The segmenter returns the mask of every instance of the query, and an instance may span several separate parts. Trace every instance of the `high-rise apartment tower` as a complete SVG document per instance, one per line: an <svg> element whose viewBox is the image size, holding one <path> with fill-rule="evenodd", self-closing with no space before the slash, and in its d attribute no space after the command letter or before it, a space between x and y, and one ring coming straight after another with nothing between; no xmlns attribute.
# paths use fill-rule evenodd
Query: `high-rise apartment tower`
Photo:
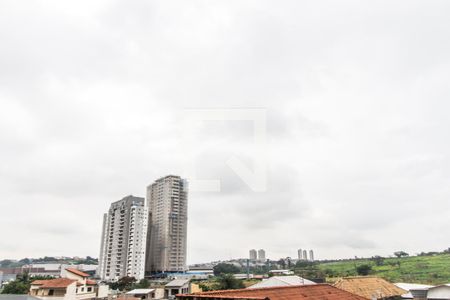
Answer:
<svg viewBox="0 0 450 300"><path fill-rule="evenodd" d="M169 175L159 179L147 187L147 205L149 213L149 217L147 239L146 270L148 274L162 272L182 272L187 269L186 262L187 234L187 221L188 189L186 180L174 175Z"/></svg>
<svg viewBox="0 0 450 300"><path fill-rule="evenodd" d="M314 254L313 250L310 250L309 253L309 257L310 261L312 261L313 263L314 259Z"/></svg>
<svg viewBox="0 0 450 300"><path fill-rule="evenodd" d="M262 262L266 261L266 255L265 250L261 249L259 249L258 252L258 261Z"/></svg>
<svg viewBox="0 0 450 300"><path fill-rule="evenodd" d="M252 261L256 261L257 259L257 251L255 249L251 249L250 251L249 249L249 259Z"/></svg>
<svg viewBox="0 0 450 300"><path fill-rule="evenodd" d="M112 203L108 212L103 216L103 224L101 246L99 261L98 275L103 280L117 280L125 276L134 277L137 279L143 279L145 274L145 255L147 230L148 212L145 206L145 199L132 196L127 196L121 200Z"/></svg>
<svg viewBox="0 0 450 300"><path fill-rule="evenodd" d="M303 250L303 260L308 260L307 251L308 250Z"/></svg>

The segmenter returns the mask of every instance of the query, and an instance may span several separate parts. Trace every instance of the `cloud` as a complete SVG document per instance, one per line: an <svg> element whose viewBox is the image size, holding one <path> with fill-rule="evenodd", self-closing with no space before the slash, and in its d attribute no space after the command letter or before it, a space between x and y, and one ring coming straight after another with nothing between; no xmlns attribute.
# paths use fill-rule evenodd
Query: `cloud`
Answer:
<svg viewBox="0 0 450 300"><path fill-rule="evenodd" d="M143 197L147 185L164 174L184 174L186 163L194 158L198 178L221 179L222 191L214 193L190 192L189 262L246 256L249 248L265 248L269 257L294 256L297 248L315 248L318 258L347 257L390 253L398 248L413 252L449 247L440 229L450 226L443 213L449 210L448 168L448 86L450 41L441 38L449 35L448 2L386 1L367 3L321 1L308 3L295 1L193 1L176 1L112 1L65 3L55 1L20 3L4 0L0 5L0 37L4 46L0 48L0 183L0 224L2 240L8 240L9 247L0 247L0 257L14 257L56 255L98 255L102 216L111 202L130 194ZM186 141L183 116L190 109L224 109L264 109L267 114L267 146L253 144L252 127L249 121L213 121L194 128L194 140ZM265 154L268 170L267 192L254 192L225 163L234 155L252 169L254 156ZM4 229L18 223L14 231Z"/></svg>

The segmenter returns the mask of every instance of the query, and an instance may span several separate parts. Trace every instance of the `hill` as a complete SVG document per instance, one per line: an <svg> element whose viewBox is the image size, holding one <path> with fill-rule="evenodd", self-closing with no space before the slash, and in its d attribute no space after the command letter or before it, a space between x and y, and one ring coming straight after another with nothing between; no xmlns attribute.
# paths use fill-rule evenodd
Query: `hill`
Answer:
<svg viewBox="0 0 450 300"><path fill-rule="evenodd" d="M357 276L356 267L366 264L372 267L371 275L379 276L393 282L402 282L438 284L450 283L450 254L437 254L428 256L416 256L397 258L385 258L357 259L333 262L319 262L315 267L325 274L330 282L339 277L350 276Z"/></svg>

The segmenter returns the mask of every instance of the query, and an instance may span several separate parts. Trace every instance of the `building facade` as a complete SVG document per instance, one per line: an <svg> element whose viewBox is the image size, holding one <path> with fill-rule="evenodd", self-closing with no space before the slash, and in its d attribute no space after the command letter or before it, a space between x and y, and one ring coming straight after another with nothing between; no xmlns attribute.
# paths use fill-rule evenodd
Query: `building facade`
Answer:
<svg viewBox="0 0 450 300"><path fill-rule="evenodd" d="M308 260L307 251L308 250L303 250L303 260Z"/></svg>
<svg viewBox="0 0 450 300"><path fill-rule="evenodd" d="M112 203L108 213L104 215L101 245L99 260L98 276L103 280L117 280L128 275L137 279L143 279L145 275L145 260L146 242L148 222L148 211L145 205L145 199L140 197L128 196L121 200Z"/></svg>
<svg viewBox="0 0 450 300"><path fill-rule="evenodd" d="M260 249L258 251L258 260L262 262L266 261L266 255L265 250L261 249Z"/></svg>
<svg viewBox="0 0 450 300"><path fill-rule="evenodd" d="M187 181L178 176L170 175L159 179L147 187L147 194L148 220L146 270L148 274L164 272L182 272L187 270L186 261L187 239L187 220L188 190Z"/></svg>
<svg viewBox="0 0 450 300"><path fill-rule="evenodd" d="M256 261L257 259L257 251L255 249L251 249L250 251L249 249L249 259L252 261Z"/></svg>
<svg viewBox="0 0 450 300"><path fill-rule="evenodd" d="M314 260L314 254L313 250L310 250L309 253L309 260L313 262Z"/></svg>
<svg viewBox="0 0 450 300"><path fill-rule="evenodd" d="M108 295L108 285L99 285L95 281L88 279L90 275L73 268L66 268L66 276L61 278L42 280L36 280L31 283L29 294L39 299L46 300L92 300L101 298L105 299Z"/></svg>
<svg viewBox="0 0 450 300"><path fill-rule="evenodd" d="M303 254L302 249L299 249L298 252L298 260L303 260Z"/></svg>

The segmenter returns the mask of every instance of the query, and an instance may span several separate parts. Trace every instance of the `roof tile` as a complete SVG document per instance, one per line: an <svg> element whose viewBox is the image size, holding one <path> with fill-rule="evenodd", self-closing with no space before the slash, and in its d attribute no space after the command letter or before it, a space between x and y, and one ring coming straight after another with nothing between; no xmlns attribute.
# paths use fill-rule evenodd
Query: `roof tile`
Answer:
<svg viewBox="0 0 450 300"><path fill-rule="evenodd" d="M82 277L89 277L90 275L79 270L74 268L67 268L66 271L67 271Z"/></svg>
<svg viewBox="0 0 450 300"><path fill-rule="evenodd" d="M356 294L367 299L374 299L372 298L380 299L394 297L407 293L408 292L387 281L381 278L377 277L372 277L348 277L339 279L334 285L336 287L354 294Z"/></svg>
<svg viewBox="0 0 450 300"><path fill-rule="evenodd" d="M64 288L75 282L77 282L77 280L65 278L57 278L59 279L43 280L37 280L32 282L32 285L39 285L41 289L42 288Z"/></svg>
<svg viewBox="0 0 450 300"><path fill-rule="evenodd" d="M238 299L259 299L282 300L306 300L304 299L313 300L366 300L359 296L336 288L327 284L317 284L315 285L303 285L291 286L273 287L249 289L230 290L212 291L186 295L176 295L184 299L207 298Z"/></svg>

